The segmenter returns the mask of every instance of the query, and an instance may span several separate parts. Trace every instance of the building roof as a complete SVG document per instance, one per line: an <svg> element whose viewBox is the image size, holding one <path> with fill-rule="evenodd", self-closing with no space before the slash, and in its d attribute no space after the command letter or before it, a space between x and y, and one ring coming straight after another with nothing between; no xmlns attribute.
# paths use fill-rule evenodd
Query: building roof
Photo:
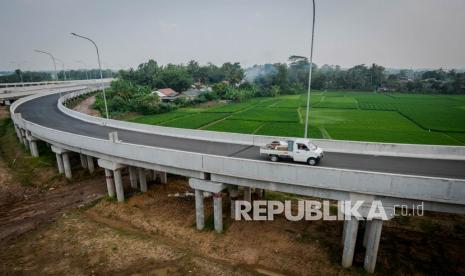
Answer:
<svg viewBox="0 0 465 276"><path fill-rule="evenodd" d="M172 97L177 95L178 93L172 89L170 88L161 88L163 89L158 89L157 91L158 95L162 96L160 94L160 93L164 95L165 96Z"/></svg>
<svg viewBox="0 0 465 276"><path fill-rule="evenodd" d="M202 93L205 92L198 89L190 89L188 90L183 92L183 94L189 97L196 97Z"/></svg>

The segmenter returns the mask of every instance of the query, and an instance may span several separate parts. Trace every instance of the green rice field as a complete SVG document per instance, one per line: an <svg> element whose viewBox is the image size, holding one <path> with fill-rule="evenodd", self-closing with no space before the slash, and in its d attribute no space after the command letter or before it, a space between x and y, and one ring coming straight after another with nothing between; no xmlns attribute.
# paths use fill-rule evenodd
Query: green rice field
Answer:
<svg viewBox="0 0 465 276"><path fill-rule="evenodd" d="M428 144L449 145L465 145L465 96L404 94L394 93L350 92L333 91L323 92L318 91L312 93L311 102L311 111L309 117L310 126L309 131L310 137L347 140L382 142ZM265 135L302 137L304 133L306 95L286 95L273 98L257 98L241 103L220 103L210 108L186 108L163 114L137 117L131 119L132 122L183 128Z"/></svg>

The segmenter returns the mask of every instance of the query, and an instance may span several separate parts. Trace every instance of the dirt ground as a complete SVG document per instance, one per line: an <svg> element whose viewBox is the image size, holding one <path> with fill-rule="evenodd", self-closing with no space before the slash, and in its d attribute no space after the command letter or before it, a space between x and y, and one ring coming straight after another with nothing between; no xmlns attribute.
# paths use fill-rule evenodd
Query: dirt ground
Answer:
<svg viewBox="0 0 465 276"><path fill-rule="evenodd" d="M86 98L75 106L73 109L73 110L86 114L94 116L100 117L100 115L99 111L92 108L92 106L95 102L96 98L95 96L91 96L91 97Z"/></svg>
<svg viewBox="0 0 465 276"><path fill-rule="evenodd" d="M68 181L57 175L52 160L44 152L43 163L30 162L18 143L12 145L8 133L0 138L8 143L10 150L1 148L0 171L0 275L27 274L93 275L97 274L136 275L144 274L157 275L280 275L363 274L363 246L358 243L352 269L344 269L340 266L342 222L309 221L291 222L280 216L273 221L259 222L233 221L228 217L229 203L226 196L223 202L225 232L219 235L212 230L212 198L205 198L206 230L198 232L195 227L195 211L193 195L183 196L189 189L186 179L170 175L168 184L164 185L149 182L149 192L141 193L130 189L126 170L123 175L127 200L124 204L105 197L105 177L100 169L91 177L87 172L79 168L79 161L75 156L73 160L73 181ZM384 223L376 270L377 274L465 274L463 259L465 255L465 216L429 213L423 217L405 217ZM23 175L15 172L25 167L36 166L29 170L32 179L23 182ZM19 161L12 165L11 155ZM269 197L278 197L282 195L267 193ZM358 235L362 236L363 225Z"/></svg>

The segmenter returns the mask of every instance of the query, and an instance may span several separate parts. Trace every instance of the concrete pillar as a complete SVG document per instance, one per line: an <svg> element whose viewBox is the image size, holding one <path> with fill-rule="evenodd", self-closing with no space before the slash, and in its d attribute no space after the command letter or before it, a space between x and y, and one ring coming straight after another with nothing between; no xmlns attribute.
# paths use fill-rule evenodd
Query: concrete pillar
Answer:
<svg viewBox="0 0 465 276"><path fill-rule="evenodd" d="M372 224L367 221L365 221L365 226L363 242L363 246L366 248L369 235L370 231L370 227Z"/></svg>
<svg viewBox="0 0 465 276"><path fill-rule="evenodd" d="M369 226L366 230L368 234L366 246L366 253L364 261L364 267L366 271L370 273L374 273L379 245L382 228L383 221L379 219L374 219L371 221L366 221Z"/></svg>
<svg viewBox="0 0 465 276"><path fill-rule="evenodd" d="M131 187L135 189L137 189L137 169L135 167L131 166L129 168L129 172Z"/></svg>
<svg viewBox="0 0 465 276"><path fill-rule="evenodd" d="M157 178L158 172L155 170L153 170L152 179L155 183L157 182Z"/></svg>
<svg viewBox="0 0 465 276"><path fill-rule="evenodd" d="M140 185L140 189L142 192L146 192L147 190L147 186L146 173L144 168L137 168L138 172L139 179Z"/></svg>
<svg viewBox="0 0 465 276"><path fill-rule="evenodd" d="M251 201L251 187L244 187L244 201L252 202Z"/></svg>
<svg viewBox="0 0 465 276"><path fill-rule="evenodd" d="M114 197L116 192L115 191L115 187L113 183L113 178L112 171L108 169L105 169L105 173L106 179L107 189L109 197L113 198Z"/></svg>
<svg viewBox="0 0 465 276"><path fill-rule="evenodd" d="M30 147L31 155L34 157L39 157L39 153L37 145L37 141L33 139L32 139L28 142L30 143Z"/></svg>
<svg viewBox="0 0 465 276"><path fill-rule="evenodd" d="M26 132L24 129L21 129L21 131L22 141L27 150L29 150L29 144L27 139Z"/></svg>
<svg viewBox="0 0 465 276"><path fill-rule="evenodd" d="M222 194L221 192L219 193L214 193L213 196L214 219L214 226L215 230L217 233L221 233L223 230L223 223L222 204Z"/></svg>
<svg viewBox="0 0 465 276"><path fill-rule="evenodd" d="M63 152L62 155L63 162L65 174L66 178L71 179L72 179L72 175L71 166L69 158L69 156L68 152Z"/></svg>
<svg viewBox="0 0 465 276"><path fill-rule="evenodd" d="M18 136L20 143L24 144L23 136L22 132L23 133L21 128L18 128Z"/></svg>
<svg viewBox="0 0 465 276"><path fill-rule="evenodd" d="M58 153L56 153L56 158L58 170L60 174L63 174L64 172L64 167L63 162L62 155Z"/></svg>
<svg viewBox="0 0 465 276"><path fill-rule="evenodd" d="M162 184L167 184L167 173L165 172L159 172L160 182Z"/></svg>
<svg viewBox="0 0 465 276"><path fill-rule="evenodd" d="M196 216L196 225L198 230L203 230L204 228L205 223L204 220L204 196L203 191L196 189L195 190L195 196Z"/></svg>
<svg viewBox="0 0 465 276"><path fill-rule="evenodd" d="M94 165L94 161L92 156L87 155L86 158L87 160L86 161L88 169L90 174L93 174L95 169Z"/></svg>
<svg viewBox="0 0 465 276"><path fill-rule="evenodd" d="M118 202L124 202L124 190L123 186L121 173L121 169L114 169L113 172L115 185L117 198Z"/></svg>
<svg viewBox="0 0 465 276"><path fill-rule="evenodd" d="M236 213L235 204L236 199L237 201L238 196L238 192L237 187L232 187L234 188L229 188L230 204L230 206L231 218L235 219L235 211Z"/></svg>
<svg viewBox="0 0 465 276"><path fill-rule="evenodd" d="M87 167L87 159L86 155L80 153L80 155L79 153L80 157L81 167L84 169L88 168Z"/></svg>
<svg viewBox="0 0 465 276"><path fill-rule="evenodd" d="M255 192L258 198L261 199L264 197L264 189L256 188L255 187Z"/></svg>
<svg viewBox="0 0 465 276"><path fill-rule="evenodd" d="M349 219L344 221L345 227L344 235L343 240L344 238L343 247L342 266L346 268L351 266L352 265L355 248L356 241L359 222L356 217L351 217L350 221Z"/></svg>

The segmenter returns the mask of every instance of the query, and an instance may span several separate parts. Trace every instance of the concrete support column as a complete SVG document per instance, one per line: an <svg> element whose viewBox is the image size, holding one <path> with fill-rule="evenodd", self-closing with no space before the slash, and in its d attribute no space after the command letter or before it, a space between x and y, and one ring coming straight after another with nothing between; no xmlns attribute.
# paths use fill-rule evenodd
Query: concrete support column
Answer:
<svg viewBox="0 0 465 276"><path fill-rule="evenodd" d="M162 184L167 184L167 173L165 172L159 172L160 182Z"/></svg>
<svg viewBox="0 0 465 276"><path fill-rule="evenodd" d="M106 179L107 189L109 197L113 198L114 197L116 193L115 191L115 187L113 182L113 178L112 171L108 169L105 169L105 173Z"/></svg>
<svg viewBox="0 0 465 276"><path fill-rule="evenodd" d="M147 186L146 173L144 168L138 168L138 173L140 185L140 189L142 192L146 192L147 190Z"/></svg>
<svg viewBox="0 0 465 276"><path fill-rule="evenodd" d="M24 129L21 129L21 131L22 141L27 150L29 150L29 144L27 139L26 132Z"/></svg>
<svg viewBox="0 0 465 276"><path fill-rule="evenodd" d="M203 191L196 189L195 190L195 196L196 216L196 225L198 230L203 230L205 222L204 221L204 196Z"/></svg>
<svg viewBox="0 0 465 276"><path fill-rule="evenodd" d="M90 174L93 174L95 169L94 165L94 161L92 156L87 155L86 157L87 165L88 169Z"/></svg>
<svg viewBox="0 0 465 276"><path fill-rule="evenodd" d="M365 221L365 227L363 241L363 246L366 248L369 235L370 231L370 228L372 224L367 221Z"/></svg>
<svg viewBox="0 0 465 276"><path fill-rule="evenodd" d="M58 153L56 153L56 158L58 170L60 174L63 174L64 172L64 166L63 162L62 155Z"/></svg>
<svg viewBox="0 0 465 276"><path fill-rule="evenodd" d="M119 202L124 202L124 189L122 181L121 171L125 166L122 164L118 163L108 160L102 159L98 159L97 162L99 166L105 169L106 181L107 185L108 193L110 197L114 197L116 191L116 195ZM113 180L112 177L112 171L113 173ZM114 186L113 184L114 181Z"/></svg>
<svg viewBox="0 0 465 276"><path fill-rule="evenodd" d="M129 169L129 173L131 186L132 188L137 189L137 171L136 167L130 166Z"/></svg>
<svg viewBox="0 0 465 276"><path fill-rule="evenodd" d="M153 170L153 174L149 174L149 181L151 176L151 179L152 177L153 182L157 183L158 173L156 170Z"/></svg>
<svg viewBox="0 0 465 276"><path fill-rule="evenodd" d="M66 178L71 179L72 179L72 175L71 166L69 158L69 156L68 152L63 152L62 155L63 162L65 174Z"/></svg>
<svg viewBox="0 0 465 276"><path fill-rule="evenodd" d="M251 201L251 187L244 187L244 201L252 202Z"/></svg>
<svg viewBox="0 0 465 276"><path fill-rule="evenodd" d="M80 153L79 156L80 154L80 159L81 165L83 169L87 169L88 165L87 167L87 159L86 155Z"/></svg>
<svg viewBox="0 0 465 276"><path fill-rule="evenodd" d="M31 138L29 142L31 154L34 157L39 157L39 153L37 145L37 141L36 140Z"/></svg>
<svg viewBox="0 0 465 276"><path fill-rule="evenodd" d="M214 226L215 230L217 233L221 233L223 230L223 223L222 204L222 194L221 192L219 193L214 193L213 196L214 219Z"/></svg>
<svg viewBox="0 0 465 276"><path fill-rule="evenodd" d="M235 188L229 188L230 204L230 206L231 218L235 218L236 207L235 209L236 205L235 203L238 197L238 192L237 187L233 187Z"/></svg>
<svg viewBox="0 0 465 276"><path fill-rule="evenodd" d="M364 231L368 232L366 247L366 253L364 261L364 267L366 271L370 273L374 273L379 245L381 234L383 221L379 219L374 219L371 221L367 221L367 226L370 226Z"/></svg>
<svg viewBox="0 0 465 276"><path fill-rule="evenodd" d="M359 222L356 217L351 217L350 221L349 219L344 221L343 242L343 247L342 266L346 268L351 266L352 265L355 248L356 241Z"/></svg>
<svg viewBox="0 0 465 276"><path fill-rule="evenodd" d="M22 129L18 127L17 132L18 130L18 138L20 142L20 143L24 144L23 135Z"/></svg>
<svg viewBox="0 0 465 276"><path fill-rule="evenodd" d="M123 186L121 173L121 169L114 169L113 172L115 185L117 198L118 202L124 202L124 190Z"/></svg>

